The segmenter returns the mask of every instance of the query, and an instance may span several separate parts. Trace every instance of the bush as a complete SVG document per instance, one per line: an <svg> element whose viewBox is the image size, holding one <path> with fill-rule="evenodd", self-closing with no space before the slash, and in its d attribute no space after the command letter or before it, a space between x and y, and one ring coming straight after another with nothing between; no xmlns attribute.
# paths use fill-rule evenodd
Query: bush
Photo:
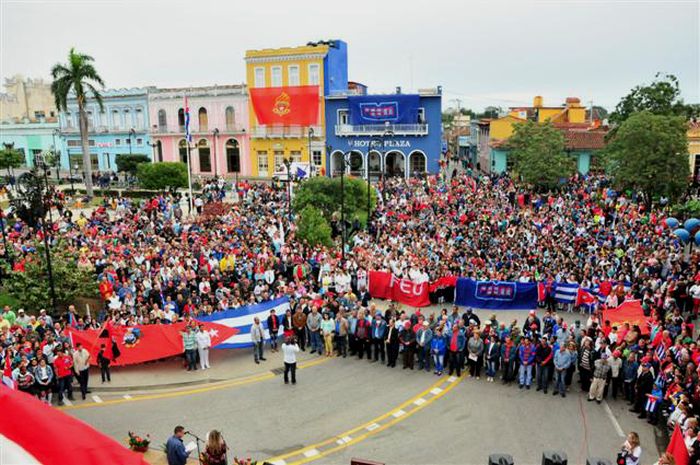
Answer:
<svg viewBox="0 0 700 465"><path fill-rule="evenodd" d="M137 174L138 166L141 164L146 163L150 163L150 159L147 155L141 154L118 154L115 159L116 163L118 172L126 172L133 175Z"/></svg>
<svg viewBox="0 0 700 465"><path fill-rule="evenodd" d="M306 207L311 206L318 210L328 222L335 212L341 212L341 183L340 178L314 177L303 182L295 192L294 205L295 211L303 211ZM351 177L344 177L344 198L346 218L365 217L367 208L367 183L362 179ZM373 187L370 192L370 210L374 210L376 206L377 193Z"/></svg>
<svg viewBox="0 0 700 465"><path fill-rule="evenodd" d="M700 217L700 200L692 199L681 204L674 206L673 211L674 216L675 216L682 220L692 218L696 218Z"/></svg>
<svg viewBox="0 0 700 465"><path fill-rule="evenodd" d="M187 165L181 162L163 162L152 164L140 164L138 167L137 176L142 187L146 189L153 189L162 190L169 187L174 188L188 187L188 178Z"/></svg>
<svg viewBox="0 0 700 465"><path fill-rule="evenodd" d="M301 212L301 217L298 223L298 228L296 234L298 238L306 241L312 246L321 245L328 246L332 246L331 231L331 227L323 216L320 210L312 206L306 206Z"/></svg>

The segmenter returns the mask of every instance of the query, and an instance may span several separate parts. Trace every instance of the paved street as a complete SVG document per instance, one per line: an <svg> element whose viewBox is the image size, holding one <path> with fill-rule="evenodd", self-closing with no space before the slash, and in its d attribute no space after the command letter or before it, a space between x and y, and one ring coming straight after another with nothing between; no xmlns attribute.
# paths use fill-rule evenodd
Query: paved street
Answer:
<svg viewBox="0 0 700 465"><path fill-rule="evenodd" d="M637 430L640 434L647 461L657 453L652 428L629 413L625 403L611 401L609 415L605 404L588 403L575 386L573 394L564 399L541 393L474 379L438 378L431 374L392 369L364 360L314 358L298 371L299 383L295 386L285 386L276 370L282 366L280 354L269 354L265 365L236 372L231 380L173 388L156 388L151 392L121 391L117 388L99 393L99 402L75 403L67 412L90 423L120 441L124 441L128 430L151 434L155 449L166 440L174 425L179 424L203 436L211 428L223 430L233 454L289 464L315 461L326 464L348 464L351 457L369 458L390 464L483 464L489 454L497 451L511 453L519 465L540 463L542 449L565 450L571 463L584 463L587 456L614 457L623 439L619 432ZM247 358L236 353L236 365L245 366Z"/></svg>

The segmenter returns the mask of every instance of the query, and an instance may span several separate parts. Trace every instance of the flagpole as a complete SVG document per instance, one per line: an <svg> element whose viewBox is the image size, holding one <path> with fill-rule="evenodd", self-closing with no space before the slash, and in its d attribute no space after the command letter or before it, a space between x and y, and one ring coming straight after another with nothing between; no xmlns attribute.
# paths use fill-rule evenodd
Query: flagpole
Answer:
<svg viewBox="0 0 700 465"><path fill-rule="evenodd" d="M193 209L193 190L192 183L191 160L191 149L190 145L191 145L189 141L187 141L187 164L188 178L189 200L189 210L192 215Z"/></svg>

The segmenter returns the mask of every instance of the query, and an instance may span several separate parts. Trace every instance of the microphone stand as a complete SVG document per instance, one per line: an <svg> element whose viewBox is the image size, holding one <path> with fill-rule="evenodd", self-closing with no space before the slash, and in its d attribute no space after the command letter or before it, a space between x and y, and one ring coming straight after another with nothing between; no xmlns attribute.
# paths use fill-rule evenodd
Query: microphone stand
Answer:
<svg viewBox="0 0 700 465"><path fill-rule="evenodd" d="M193 433L189 431L186 431L185 434L194 437L195 439L196 444L197 448L197 459L199 464L202 465L201 457L200 444L199 445L200 441L204 444L204 440L203 440Z"/></svg>

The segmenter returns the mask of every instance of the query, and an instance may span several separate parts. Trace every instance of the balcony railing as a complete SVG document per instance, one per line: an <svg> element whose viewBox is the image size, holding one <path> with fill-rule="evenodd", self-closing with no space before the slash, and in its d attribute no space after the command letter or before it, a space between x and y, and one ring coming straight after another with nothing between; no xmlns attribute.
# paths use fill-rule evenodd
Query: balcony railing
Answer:
<svg viewBox="0 0 700 465"><path fill-rule="evenodd" d="M299 138L308 137L309 133L309 128L313 128L313 137L323 137L324 135L321 127L315 126L307 127L309 126L257 126L252 128L251 133L251 137L256 138Z"/></svg>
<svg viewBox="0 0 700 465"><path fill-rule="evenodd" d="M360 135L367 136L380 136L389 130L396 135L428 135L428 124L416 123L418 124L391 124L387 125L383 124L361 125L340 124L335 126L335 136L356 136Z"/></svg>
<svg viewBox="0 0 700 465"><path fill-rule="evenodd" d="M151 134L185 134L185 126L154 126L151 130ZM241 127L228 125L218 129L220 133L238 133L245 132L245 129ZM198 135L211 134L215 128L210 127L206 130L201 130L198 128L189 127L192 134Z"/></svg>

